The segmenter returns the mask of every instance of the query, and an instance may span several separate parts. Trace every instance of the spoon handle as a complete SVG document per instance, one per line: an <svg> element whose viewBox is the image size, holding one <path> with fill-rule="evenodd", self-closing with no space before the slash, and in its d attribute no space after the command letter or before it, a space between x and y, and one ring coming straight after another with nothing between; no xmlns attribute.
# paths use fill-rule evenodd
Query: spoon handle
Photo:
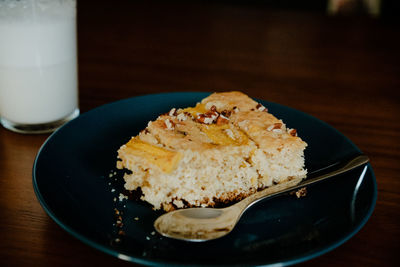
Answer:
<svg viewBox="0 0 400 267"><path fill-rule="evenodd" d="M324 174L318 176L319 171L313 172L312 176L307 178L301 182L302 178L296 178L282 184L278 184L258 192L246 198L239 202L234 205L243 210L242 213L249 207L254 204L266 198L270 198L278 195L298 189L324 180L343 173L365 164L368 163L369 159L366 155L360 155L347 160L345 160L334 164L327 170L334 168L334 170Z"/></svg>

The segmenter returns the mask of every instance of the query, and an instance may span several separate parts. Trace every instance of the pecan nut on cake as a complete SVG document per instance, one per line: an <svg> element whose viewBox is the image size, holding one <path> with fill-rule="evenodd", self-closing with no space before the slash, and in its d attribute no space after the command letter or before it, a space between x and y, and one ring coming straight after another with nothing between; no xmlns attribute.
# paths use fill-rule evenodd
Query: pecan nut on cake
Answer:
<svg viewBox="0 0 400 267"><path fill-rule="evenodd" d="M178 208L201 206L213 206L217 203L228 203L239 200L261 189L297 179L299 183L306 175L304 167L304 150L307 144L298 137L295 129L290 129L280 120L268 112L267 108L240 92L225 92L211 94L195 106L181 109L173 108L168 113L161 115L154 121L149 122L146 128L119 149L117 167L129 170L124 176L126 190L142 189L141 199L153 205L154 209L162 209L168 211Z"/></svg>

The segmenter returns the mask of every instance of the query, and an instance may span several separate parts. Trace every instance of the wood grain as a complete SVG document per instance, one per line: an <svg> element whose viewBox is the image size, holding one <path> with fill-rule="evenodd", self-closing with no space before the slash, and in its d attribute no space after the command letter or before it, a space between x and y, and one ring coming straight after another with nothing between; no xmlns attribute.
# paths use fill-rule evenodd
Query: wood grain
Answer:
<svg viewBox="0 0 400 267"><path fill-rule="evenodd" d="M378 199L374 213L363 229L346 243L331 252L299 265L304 266L396 266L400 234L400 102L400 38L398 21L363 17L334 17L316 12L275 9L258 4L223 1L191 2L161 1L115 1L79 1L78 31L80 95L80 108L83 113L100 105L121 99L149 93L179 91L214 91L241 90L252 96L292 107L310 114L332 125L348 137L370 157L378 185ZM36 154L48 135L20 135L0 127L0 266L133 266L128 263L105 254L85 245L62 230L43 210L34 194L31 175L33 162Z"/></svg>

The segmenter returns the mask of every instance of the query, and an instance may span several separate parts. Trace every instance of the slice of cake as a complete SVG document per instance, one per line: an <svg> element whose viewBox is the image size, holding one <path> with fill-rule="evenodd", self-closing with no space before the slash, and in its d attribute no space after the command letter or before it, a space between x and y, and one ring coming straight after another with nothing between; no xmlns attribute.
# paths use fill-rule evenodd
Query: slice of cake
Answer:
<svg viewBox="0 0 400 267"><path fill-rule="evenodd" d="M124 176L126 190L141 190L142 194L141 198L153 205L155 210L162 208L167 211L179 208L198 206L213 206L217 203L227 203L241 199L261 189L296 179L300 182L306 175L304 167L304 150L307 144L298 137L295 129L290 129L281 121L268 112L267 108L240 92L213 93L194 107L180 109L173 108L168 113L161 115L154 121L149 122L147 127L118 150L117 167L130 170Z"/></svg>

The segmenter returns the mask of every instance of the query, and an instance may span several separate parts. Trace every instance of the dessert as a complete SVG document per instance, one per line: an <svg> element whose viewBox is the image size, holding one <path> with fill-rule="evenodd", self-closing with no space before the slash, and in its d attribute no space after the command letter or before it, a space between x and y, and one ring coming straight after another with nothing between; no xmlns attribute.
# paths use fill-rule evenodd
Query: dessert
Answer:
<svg viewBox="0 0 400 267"><path fill-rule="evenodd" d="M141 199L153 205L154 209L162 209L168 211L178 208L198 206L213 206L217 203L228 203L239 200L261 189L297 179L299 183L306 175L304 167L304 150L307 144L298 137L295 129L287 128L284 122L269 113L266 107L240 92L213 93L205 98L194 107L182 108L173 108L167 113L148 123L147 127L119 148L117 168L130 170L124 174L125 186L126 190L141 190Z"/></svg>

